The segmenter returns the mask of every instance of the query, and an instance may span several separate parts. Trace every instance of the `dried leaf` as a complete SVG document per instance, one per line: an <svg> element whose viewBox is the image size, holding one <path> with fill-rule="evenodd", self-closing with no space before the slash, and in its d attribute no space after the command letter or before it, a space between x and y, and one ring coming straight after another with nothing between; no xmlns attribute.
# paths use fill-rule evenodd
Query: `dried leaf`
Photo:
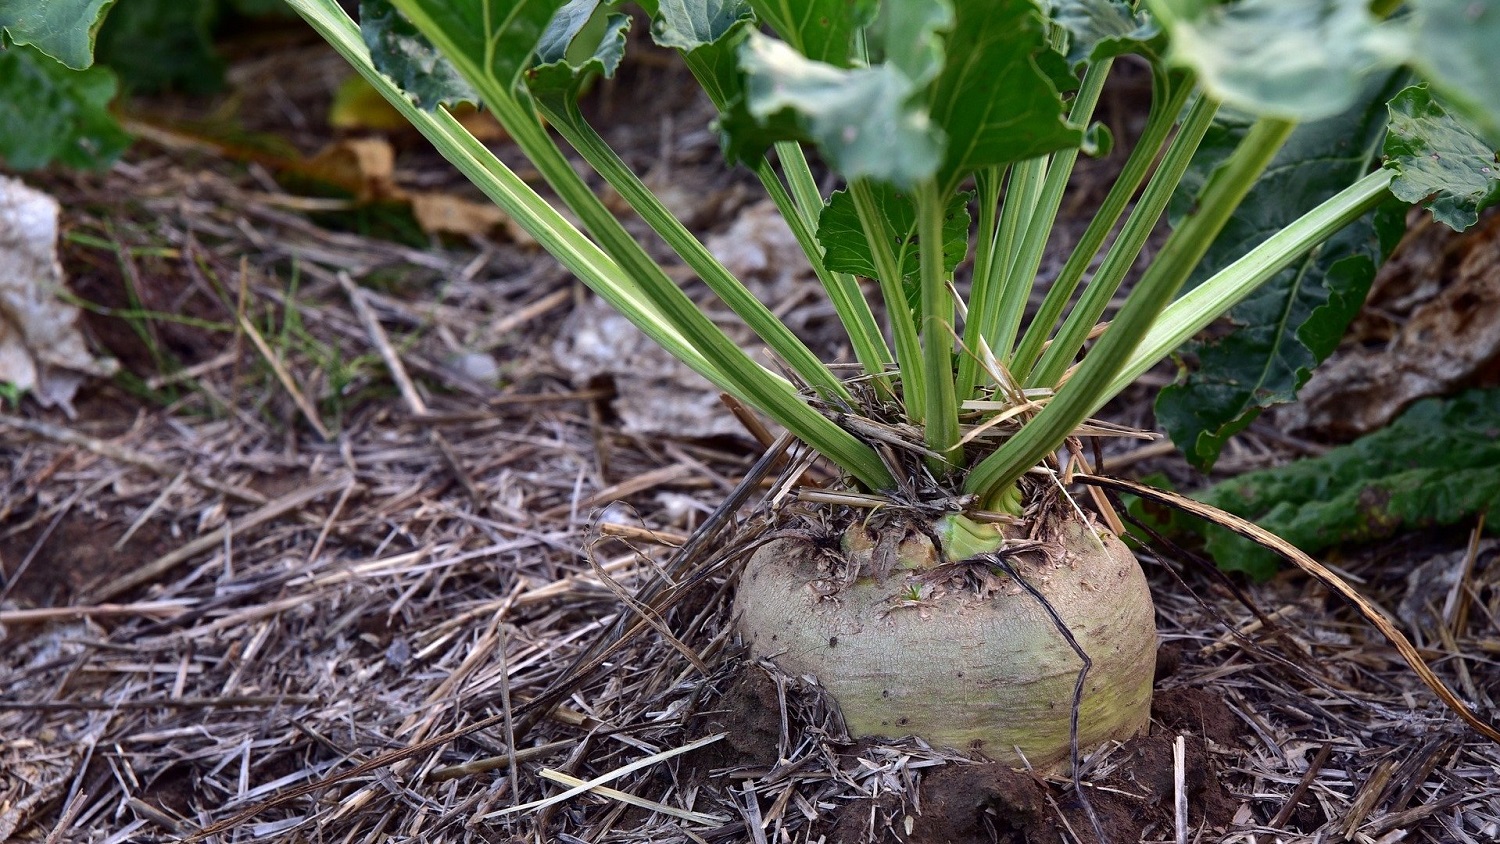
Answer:
<svg viewBox="0 0 1500 844"><path fill-rule="evenodd" d="M382 139L345 139L327 147L305 163L306 175L348 191L360 202L402 199L404 193L396 184L394 176L394 151L389 142Z"/></svg>
<svg viewBox="0 0 1500 844"><path fill-rule="evenodd" d="M119 368L115 361L94 357L76 326L80 310L59 300L58 295L63 289L63 276L56 252L59 206L50 196L29 188L20 181L0 176L0 382L32 393L44 407L59 406L71 416L71 402L86 375L109 377Z"/></svg>
<svg viewBox="0 0 1500 844"><path fill-rule="evenodd" d="M1285 427L1300 434L1344 440L1382 428L1413 402L1429 396L1445 395L1465 386L1494 385L1500 377L1500 215L1459 237L1449 253L1456 258L1453 266L1427 251L1421 251L1434 275L1442 289L1434 291L1420 280L1405 280L1434 295L1408 309L1386 298L1376 304L1377 314L1409 309L1410 313L1385 344L1346 347L1315 373L1304 388L1298 404L1284 410L1280 420Z"/></svg>

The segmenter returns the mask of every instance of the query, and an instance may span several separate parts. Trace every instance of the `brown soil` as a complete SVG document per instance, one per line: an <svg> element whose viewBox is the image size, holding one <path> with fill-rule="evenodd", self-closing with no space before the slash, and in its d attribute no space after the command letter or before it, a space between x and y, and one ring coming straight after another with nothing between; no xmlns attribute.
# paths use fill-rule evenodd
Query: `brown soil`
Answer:
<svg viewBox="0 0 1500 844"><path fill-rule="evenodd" d="M128 527L99 514L88 512L86 506L67 509L58 519L43 522L15 533L0 532L0 559L5 561L8 580L0 582L9 592L9 598L26 607L65 606L103 582L135 569L175 547L177 543L156 524L146 523L120 548L114 548Z"/></svg>
<svg viewBox="0 0 1500 844"><path fill-rule="evenodd" d="M685 761L684 768L690 780L702 781L732 770L748 768L768 768L778 762L778 750L782 737L781 707L776 684L767 672L753 665L741 664L731 675L728 687L688 724L694 734L728 733L726 740L694 752Z"/></svg>
<svg viewBox="0 0 1500 844"><path fill-rule="evenodd" d="M1242 751L1250 735L1247 725L1214 693L1197 687L1162 688L1154 699L1152 733L1102 750L1085 760L1083 782L1091 807L1108 842L1135 842L1170 837L1174 829L1174 808L1177 791L1174 746L1180 736L1184 745L1183 784L1191 835L1207 835L1228 830L1241 803L1223 784L1221 757ZM1092 821L1067 778L1044 779L1009 766L955 755L923 773L917 796L889 793L847 803L837 812L830 840L852 844L908 842L912 844L982 841L1004 844L1051 844L1065 831L1092 841ZM727 739L690 755L682 772L694 783L724 782L766 772L780 761L779 748L798 738L781 734L786 707L770 671L737 658L690 728L696 734L726 731ZM877 744L867 740L852 742L831 738L842 768L855 769ZM794 705L789 725L798 727Z"/></svg>
<svg viewBox="0 0 1500 844"><path fill-rule="evenodd" d="M1153 722L1166 730L1184 733L1206 739L1224 748L1240 748L1249 734L1247 726L1224 701L1222 697L1207 689L1194 687L1177 687L1159 691L1153 703Z"/></svg>
<svg viewBox="0 0 1500 844"><path fill-rule="evenodd" d="M1058 828L1048 803L1048 785L1026 772L991 763L979 765L955 765L946 767L924 780L922 791L923 813L914 825L910 841L916 844L936 844L961 841L990 841L1005 844L1028 844L1057 840ZM844 840L865 840L859 837Z"/></svg>

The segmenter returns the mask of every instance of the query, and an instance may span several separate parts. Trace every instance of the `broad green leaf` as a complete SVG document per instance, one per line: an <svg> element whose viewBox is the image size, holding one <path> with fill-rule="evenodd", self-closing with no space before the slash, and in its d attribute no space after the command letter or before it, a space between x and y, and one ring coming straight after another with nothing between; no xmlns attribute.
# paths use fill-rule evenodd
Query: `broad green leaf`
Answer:
<svg viewBox="0 0 1500 844"><path fill-rule="evenodd" d="M568 0L556 13L543 33L536 47L536 63L546 64L567 61L570 48L583 30L595 16L601 5L601 0Z"/></svg>
<svg viewBox="0 0 1500 844"><path fill-rule="evenodd" d="M1082 143L1082 131L1065 123L1066 108L1049 78L1038 66L1036 57L1050 53L1042 18L1033 0L991 0L958 4L956 21L945 48L950 59L938 77L929 101L932 122L946 135L947 144L941 171L942 184L955 185L974 170L1031 158Z"/></svg>
<svg viewBox="0 0 1500 844"><path fill-rule="evenodd" d="M750 31L739 50L740 65L746 74L746 104L750 116L762 124L777 120L795 126L801 136L817 144L830 165L847 180L866 178L907 187L932 176L941 160L942 143L924 111L909 104L917 85L892 62L865 68L845 69L804 58L787 44ZM744 132L726 124L741 146L745 145Z"/></svg>
<svg viewBox="0 0 1500 844"><path fill-rule="evenodd" d="M1134 52L1154 59L1166 42L1160 30L1148 13L1133 11L1129 4L1116 0L1046 0L1049 19L1067 31L1069 40L1066 56L1070 64L1076 66Z"/></svg>
<svg viewBox="0 0 1500 844"><path fill-rule="evenodd" d="M1398 174L1390 187L1393 194L1408 202L1420 202L1432 211L1434 218L1458 231L1463 231L1477 221L1479 211L1500 201L1500 168L1495 151L1432 97L1425 86L1413 86L1402 91L1389 102L1390 132L1385 144L1386 166Z"/></svg>
<svg viewBox="0 0 1500 844"><path fill-rule="evenodd" d="M119 127L108 108L119 87L111 71L100 66L81 71L69 69L31 47L15 46L0 51L0 163L19 172L41 168L55 162L77 169L107 167L129 145L130 137Z"/></svg>
<svg viewBox="0 0 1500 844"><path fill-rule="evenodd" d="M805 57L788 43L750 32L739 50L740 67L745 76L745 111L757 126L744 125L733 112L720 123L730 138L727 147L745 157L757 156L770 141L793 139L813 142L836 171L850 181L865 178L909 188L936 173L943 149L943 133L932 125L920 97L942 67L941 31L951 25L952 13L945 0L912 0L888 5L867 34L872 53L883 60L878 63L849 69Z"/></svg>
<svg viewBox="0 0 1500 844"><path fill-rule="evenodd" d="M725 111L731 101L743 96L743 83L738 66L737 52L747 26L752 24L754 15L748 2L737 0L724 6L722 13L714 16L700 15L704 20L698 24L684 2L659 3L655 0L641 0L640 4L652 19L651 31L653 40L658 46L677 50L688 64L705 92L720 111Z"/></svg>
<svg viewBox="0 0 1500 844"><path fill-rule="evenodd" d="M536 48L536 61L540 64L566 63L580 70L589 65L607 77L612 77L623 58L625 47L625 34L629 28L628 15L609 11L601 0L569 0L557 13L543 34Z"/></svg>
<svg viewBox="0 0 1500 844"><path fill-rule="evenodd" d="M688 51L716 42L739 23L750 19L752 15L751 5L745 0L653 0L645 5L653 20L652 37L659 46Z"/></svg>
<svg viewBox="0 0 1500 844"><path fill-rule="evenodd" d="M1042 74L1048 79L1059 94L1064 94L1079 90L1081 83L1081 77L1067 58L1054 48L1037 53L1033 58Z"/></svg>
<svg viewBox="0 0 1500 844"><path fill-rule="evenodd" d="M360 30L375 66L405 91L415 104L430 111L441 105L478 102L478 96L474 89L417 29L399 13L390 0L360 0Z"/></svg>
<svg viewBox="0 0 1500 844"><path fill-rule="evenodd" d="M602 12L600 0L571 0L558 14L538 45L536 57L539 65L527 72L527 88L540 100L548 100L556 112L561 113L567 110L566 101L575 98L582 84L594 74L612 77L623 57L630 20L627 14Z"/></svg>
<svg viewBox="0 0 1500 844"><path fill-rule="evenodd" d="M757 17L772 28L775 33L809 59L849 68L855 30L872 22L878 4L877 0L750 0Z"/></svg>
<svg viewBox="0 0 1500 844"><path fill-rule="evenodd" d="M1194 68L1208 91L1228 104L1257 114L1304 120L1329 116L1350 107L1364 77L1406 64L1416 68L1444 96L1486 133L1492 143L1500 143L1500 68L1500 4L1470 0L1410 0L1404 13L1380 21L1370 10L1370 0L1242 0L1231 4L1198 0L1149 0L1149 4L1171 37L1170 60Z"/></svg>
<svg viewBox="0 0 1500 844"><path fill-rule="evenodd" d="M509 93L516 90L522 74L531 66L535 48L558 10L563 6L563 0L389 0L410 22L419 23L421 30L446 43L439 45L449 61L463 67L466 79L487 78Z"/></svg>
<svg viewBox="0 0 1500 844"><path fill-rule="evenodd" d="M1339 544L1378 540L1404 532L1471 521L1477 513L1494 513L1500 505L1500 390L1475 390L1450 399L1426 399L1412 405L1390 426L1318 457L1233 478L1195 496L1204 502L1249 519L1313 555ZM1265 578L1276 571L1277 558L1220 528L1207 528L1209 549L1220 566Z"/></svg>
<svg viewBox="0 0 1500 844"><path fill-rule="evenodd" d="M225 63L214 49L211 30L218 15L218 4L210 2L183 2L179 0L131 0L113 9L97 35L96 58L115 72L127 90L133 92L153 92L171 89L192 94L212 93L222 88Z"/></svg>
<svg viewBox="0 0 1500 844"><path fill-rule="evenodd" d="M1483 129L1491 145L1500 145L1500 49L1500 3L1469 0L1421 0L1412 4L1413 33L1410 43L1414 63L1438 89L1445 101L1450 102Z"/></svg>
<svg viewBox="0 0 1500 844"><path fill-rule="evenodd" d="M1366 78L1374 71L1400 63L1406 38L1392 26L1380 26L1368 8L1368 0L1249 0L1221 5L1194 0L1152 0L1150 5L1171 36L1170 61L1195 69L1204 88L1227 104L1257 114L1297 120L1321 119L1342 113L1355 104Z"/></svg>
<svg viewBox="0 0 1500 844"><path fill-rule="evenodd" d="M817 238L824 248L826 266L831 270L875 279L878 275L853 199L846 189L832 194L819 219ZM882 221L886 239L894 245L909 305L916 311L920 293L917 281L919 273L920 247L917 236L917 208L914 198L890 186L877 183L872 186L884 216ZM970 224L968 205L974 196L969 191L952 195L945 207L942 244L945 272L952 273L966 256Z"/></svg>
<svg viewBox="0 0 1500 844"><path fill-rule="evenodd" d="M32 45L42 53L74 69L85 69L92 65L95 39L105 15L116 0L0 0L0 33L6 34L14 45Z"/></svg>
<svg viewBox="0 0 1500 844"><path fill-rule="evenodd" d="M1273 278L1228 313L1229 332L1191 346L1199 366L1159 393L1156 405L1157 418L1195 466L1211 467L1227 439L1250 423L1263 408L1292 401L1318 363L1329 355L1362 303L1376 269L1391 245L1378 236L1373 216L1366 216ZM1361 102L1342 115L1299 126L1228 223L1188 283L1189 290L1366 173L1374 162L1385 127L1384 101L1398 82L1392 78L1364 86ZM1244 133L1247 124L1230 116L1206 139L1175 200L1179 211L1192 203L1206 178Z"/></svg>
<svg viewBox="0 0 1500 844"><path fill-rule="evenodd" d="M1033 0L987 0L950 6L942 0L887 3L867 32L874 64L848 69L806 58L788 44L753 33L739 52L746 76L748 113L759 121L794 118L798 138L814 142L838 172L848 179L868 178L907 188L938 173L943 187L951 188L976 169L1036 156L1081 143L1082 131L1065 123L1063 101L1038 61L1063 61L1049 50L1042 18ZM732 134L740 131L732 121L727 122ZM742 136L740 146L753 148Z"/></svg>
<svg viewBox="0 0 1500 844"><path fill-rule="evenodd" d="M867 41L872 42L871 51L886 64L893 65L912 81L914 89L922 88L942 70L945 54L942 39L954 26L954 12L948 0L908 0L904 2L887 3L869 29Z"/></svg>

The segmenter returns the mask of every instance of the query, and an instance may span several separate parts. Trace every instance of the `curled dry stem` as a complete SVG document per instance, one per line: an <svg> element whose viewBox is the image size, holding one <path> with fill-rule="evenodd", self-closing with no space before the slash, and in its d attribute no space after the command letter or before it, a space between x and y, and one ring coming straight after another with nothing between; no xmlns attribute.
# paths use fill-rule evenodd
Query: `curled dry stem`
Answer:
<svg viewBox="0 0 1500 844"><path fill-rule="evenodd" d="M1335 573L1278 536L1242 518L1184 496L1123 479L1087 474L1074 475L1075 481L1137 496L1213 522L1278 554L1350 602L1393 646L1422 681L1451 710L1472 728L1492 741L1500 744L1500 730L1478 716L1438 677L1403 633L1380 614L1378 609Z"/></svg>

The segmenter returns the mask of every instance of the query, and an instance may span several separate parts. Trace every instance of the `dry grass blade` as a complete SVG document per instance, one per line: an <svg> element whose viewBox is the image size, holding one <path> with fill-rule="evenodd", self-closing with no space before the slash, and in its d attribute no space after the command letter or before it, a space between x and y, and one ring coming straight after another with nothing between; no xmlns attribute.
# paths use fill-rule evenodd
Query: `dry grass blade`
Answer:
<svg viewBox="0 0 1500 844"><path fill-rule="evenodd" d="M1319 774L1331 755L1332 744L1325 742L1320 748L1295 788L1268 825L1273 828L1285 827L1315 779Z"/></svg>
<svg viewBox="0 0 1500 844"><path fill-rule="evenodd" d="M362 289L356 285L347 272L340 271L335 274L337 281L346 294L356 314L367 333L371 342L375 346L406 404L413 414L420 416L428 412L427 405L418 392L398 354L392 345Z"/></svg>
<svg viewBox="0 0 1500 844"><path fill-rule="evenodd" d="M1471 727L1492 741L1500 743L1500 730L1478 716L1436 675L1407 637L1384 617L1377 608L1346 583L1344 579L1279 537L1246 520L1184 496L1127 480L1093 475L1076 475L1076 481L1135 495L1150 501L1172 507L1212 522L1275 552L1350 602L1392 645L1417 675L1445 705Z"/></svg>
<svg viewBox="0 0 1500 844"><path fill-rule="evenodd" d="M612 502L663 485L678 481L691 475L694 471L691 466L679 463L637 475L627 480L601 490L581 500L565 505L561 505L545 515L552 516L562 515L569 512L586 512L591 508Z"/></svg>
<svg viewBox="0 0 1500 844"><path fill-rule="evenodd" d="M305 420L324 441L331 441L332 435L320 418L317 411L297 384L284 364L253 324L244 314L240 313L238 317L240 328L250 339L285 390Z"/></svg>
<svg viewBox="0 0 1500 844"><path fill-rule="evenodd" d="M643 622L649 625L667 642L680 653L702 674L706 676L712 673L709 667L695 651L672 633L666 624L651 608L636 601L630 593L613 578L609 574L598 560L592 548L588 548L586 556L596 577L633 613Z"/></svg>
<svg viewBox="0 0 1500 844"><path fill-rule="evenodd" d="M497 756L456 765L434 769L426 777L427 782L436 783L510 767L514 764L544 757L577 746L577 741L567 740L548 743Z"/></svg>
<svg viewBox="0 0 1500 844"><path fill-rule="evenodd" d="M1173 743L1174 797L1174 824L1176 844L1188 844L1188 798L1186 784L1186 755L1185 736L1177 735Z"/></svg>
<svg viewBox="0 0 1500 844"><path fill-rule="evenodd" d="M106 711L157 708L180 708L184 709L234 707L272 707L290 704L304 704L316 702L316 698L300 695L261 695L257 696L229 696L218 698L181 698L109 701L89 700L28 702L0 700L0 710L26 710L49 711L72 710L102 710Z"/></svg>
<svg viewBox="0 0 1500 844"><path fill-rule="evenodd" d="M583 780L561 772L550 769L542 769L538 774L545 779L572 787L584 787L593 793L650 811L689 821L703 826L722 824L724 820L720 817L679 809L604 786L590 786Z"/></svg>
<svg viewBox="0 0 1500 844"><path fill-rule="evenodd" d="M1491 795L1470 794L1466 795L1461 793L1446 796L1423 805L1392 814L1371 822L1366 826L1358 831L1361 836L1382 836L1397 829L1403 832L1414 824L1424 819L1451 809L1464 801Z"/></svg>
<svg viewBox="0 0 1500 844"><path fill-rule="evenodd" d="M601 522L596 527L602 536L615 537L637 542L642 542L673 547L680 547L688 541L689 537L679 533L652 529L614 522Z"/></svg>
<svg viewBox="0 0 1500 844"><path fill-rule="evenodd" d="M94 619L128 617L166 618L178 615L192 606L191 602L171 600L167 601L146 601L128 604L100 604L80 606L50 607L30 609L0 610L0 625L10 624L21 625L90 618Z"/></svg>
<svg viewBox="0 0 1500 844"><path fill-rule="evenodd" d="M546 807L562 802L589 791L605 783L611 782L631 772L711 744L727 737L728 733L716 733L688 743L679 747L651 755L579 784L551 797L507 808L482 816L478 820L485 820Z"/></svg>

